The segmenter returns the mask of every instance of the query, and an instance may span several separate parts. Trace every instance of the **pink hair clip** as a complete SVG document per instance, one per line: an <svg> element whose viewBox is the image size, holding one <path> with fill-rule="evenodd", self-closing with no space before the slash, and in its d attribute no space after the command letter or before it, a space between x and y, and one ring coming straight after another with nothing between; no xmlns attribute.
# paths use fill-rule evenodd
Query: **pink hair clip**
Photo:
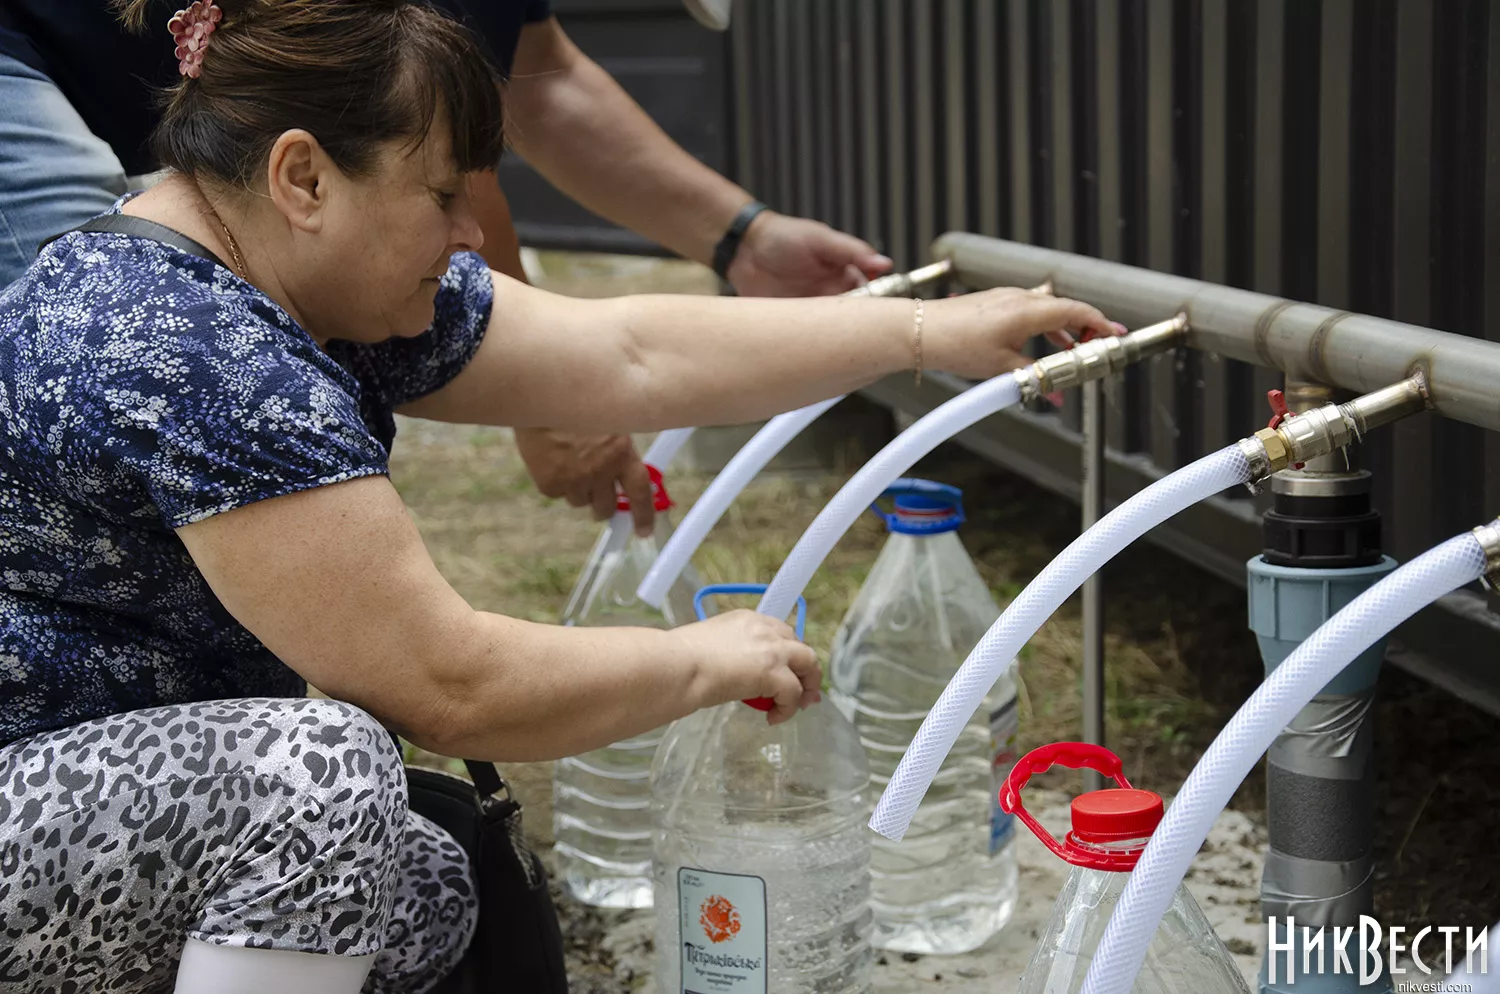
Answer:
<svg viewBox="0 0 1500 994"><path fill-rule="evenodd" d="M176 44L175 54L179 61L179 71L182 76L196 78L200 76L202 60L210 37L224 13L212 0L195 0L187 8L177 11L169 21L168 27Z"/></svg>

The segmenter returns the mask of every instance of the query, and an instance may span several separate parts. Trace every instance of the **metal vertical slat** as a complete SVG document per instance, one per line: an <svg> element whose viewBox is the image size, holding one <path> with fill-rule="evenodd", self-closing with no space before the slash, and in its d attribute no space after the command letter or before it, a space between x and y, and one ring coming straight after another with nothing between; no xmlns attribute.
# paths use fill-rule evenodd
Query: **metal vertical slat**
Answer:
<svg viewBox="0 0 1500 994"><path fill-rule="evenodd" d="M1094 5L1094 47L1096 126L1096 236L1099 256L1112 261L1123 261L1121 135L1119 77L1121 70L1120 47L1120 0L1098 0ZM1128 413L1125 406L1125 382L1123 377L1110 377L1103 386L1105 444L1119 451L1127 450Z"/></svg>
<svg viewBox="0 0 1500 994"><path fill-rule="evenodd" d="M907 136L910 106L906 93L906 5L904 0L887 0L883 6L885 43L881 65L885 74L886 103L884 116L886 131L885 151L887 168L886 185L888 252L896 261L898 268L909 268L912 262L909 251Z"/></svg>
<svg viewBox="0 0 1500 994"><path fill-rule="evenodd" d="M1427 0L1400 0L1397 10L1396 84L1394 163L1393 243L1394 247L1392 318L1423 325L1429 319L1431 294L1430 254L1431 166L1434 46L1433 11ZM1377 481L1376 497L1388 501L1383 508L1388 525L1387 551L1405 561L1432 544L1430 482L1436 469L1431 458L1433 425L1431 415L1417 415L1390 426L1390 459L1383 464L1400 468L1384 474Z"/></svg>
<svg viewBox="0 0 1500 994"><path fill-rule="evenodd" d="M1004 173L1002 169L1002 133L1004 108L998 98L1000 87L998 67L1001 62L999 5L991 0L982 0L976 5L973 44L976 84L973 96L977 126L973 134L977 171L978 233L999 237L1001 232Z"/></svg>
<svg viewBox="0 0 1500 994"><path fill-rule="evenodd" d="M815 175L816 195L813 216L835 226L839 224L835 178L839 173L840 150L836 125L836 78L838 70L837 46L833 38L833 21L834 4L828 0L809 6L812 27L810 55L814 70L813 75L815 105L817 115L815 131L815 159L808 165Z"/></svg>
<svg viewBox="0 0 1500 994"><path fill-rule="evenodd" d="M1175 215L1172 181L1174 172L1172 130L1174 115L1172 22L1173 0L1146 0L1146 83L1147 91L1145 129L1146 198L1143 214L1147 267L1164 272L1175 272L1176 264L1173 241ZM1183 433L1178 422L1179 396L1177 388L1180 348L1148 360L1149 447L1153 459L1161 468L1172 469L1179 465L1179 443Z"/></svg>
<svg viewBox="0 0 1500 994"><path fill-rule="evenodd" d="M1219 284L1227 280L1227 138L1228 0L1202 0L1200 58L1200 90L1198 127L1201 155L1196 213L1198 222L1199 278ZM1201 429L1203 449L1214 451L1243 435L1243 431L1231 433L1229 376L1226 361L1214 354L1199 355L1199 407L1203 414Z"/></svg>
<svg viewBox="0 0 1500 994"><path fill-rule="evenodd" d="M1444 58L1434 63L1433 214L1430 234L1434 257L1431 325L1463 335L1478 335L1484 316L1482 275L1476 263L1484 251L1483 213L1477 209L1484 196L1484 68L1489 17L1494 16L1489 0L1469 0L1435 6L1434 37L1444 40ZM1432 460L1442 471L1442 485L1431 488L1434 512L1431 536L1435 542L1475 524L1483 512L1483 432L1473 426L1434 418Z"/></svg>
<svg viewBox="0 0 1500 994"><path fill-rule="evenodd" d="M1086 193L1077 206L1083 234L1081 249L1102 255L1099 177L1101 171L1099 141L1102 118L1113 113L1107 102L1100 99L1098 57L1101 47L1098 30L1097 7L1075 2L1068 62L1078 67L1080 101L1074 132L1079 136L1075 166L1079 175L1092 177ZM1103 571L1097 571L1082 584L1082 683L1083 741L1104 745L1106 740L1105 625ZM1105 486L1106 405L1103 382L1093 380L1083 385L1079 392L1081 447L1081 532L1090 529L1103 513ZM1094 770L1085 774L1085 790L1102 789L1104 779Z"/></svg>
<svg viewBox="0 0 1500 994"><path fill-rule="evenodd" d="M1226 10L1225 88L1224 277L1229 286L1250 287L1254 282L1254 231L1256 220L1255 180L1256 172L1255 150L1256 66L1258 62L1257 8L1241 3L1229 3ZM1231 437L1242 437L1254 426L1253 414L1259 413L1255 403L1255 366L1237 361L1226 361L1227 431ZM1244 490L1232 492L1235 500L1248 499L1250 494Z"/></svg>
<svg viewBox="0 0 1500 994"><path fill-rule="evenodd" d="M1322 0L1317 214L1317 301L1326 306L1342 309L1349 307L1349 256L1350 102L1353 65L1352 43L1354 0Z"/></svg>
<svg viewBox="0 0 1500 994"><path fill-rule="evenodd" d="M837 164L833 180L837 193L837 226L842 230L864 234L857 212L861 173L856 167L856 84L854 49L856 45L854 20L851 15L851 0L834 0L831 46L837 51L834 99L837 155Z"/></svg>
<svg viewBox="0 0 1500 994"><path fill-rule="evenodd" d="M1010 0L1007 4L1008 21L1007 26L1010 108L1010 230L1007 237L1015 241L1028 242L1033 241L1031 158L1033 151L1030 129L1030 100L1029 16L1027 0Z"/></svg>
<svg viewBox="0 0 1500 994"><path fill-rule="evenodd" d="M1368 210L1368 204L1390 204L1393 191L1394 133L1391 124L1395 97L1392 68L1397 42L1395 0L1367 0L1355 7L1351 40L1352 59L1349 104L1349 167L1347 232L1349 267L1348 308L1361 314L1389 315L1391 306L1392 220L1389 210ZM1352 112L1368 108L1371 112Z"/></svg>
<svg viewBox="0 0 1500 994"><path fill-rule="evenodd" d="M1286 0L1259 0L1256 34L1257 59L1255 82L1253 147L1254 163L1253 195L1254 209L1252 283L1255 290L1275 295L1282 293L1281 255L1282 251L1283 148L1284 144L1283 111L1285 100L1285 68ZM1256 422L1266 409L1263 399L1268 391L1283 386L1279 371L1257 367L1252 375L1251 410L1246 413L1250 428L1259 427Z"/></svg>
<svg viewBox="0 0 1500 994"><path fill-rule="evenodd" d="M812 66L811 39L812 4L787 4L792 60L790 64L792 104L790 113L794 116L796 144L792 150L794 194L795 211L804 216L815 216L818 211L815 195L814 169L817 159L813 121L817 106L816 79Z"/></svg>
<svg viewBox="0 0 1500 994"><path fill-rule="evenodd" d="M735 140L735 179L741 186L753 191L760 188L761 174L757 166L757 152L753 124L754 101L752 97L755 80L752 39L755 23L753 18L742 17L732 25L730 32L730 46L733 76L735 81L733 97Z"/></svg>
<svg viewBox="0 0 1500 994"><path fill-rule="evenodd" d="M857 52L858 84L856 88L860 117L859 138L860 144L859 165L861 181L861 217L859 229L867 239L888 252L890 247L889 234L882 215L882 157L880 96L882 91L879 85L879 9L862 1L857 7L855 19L858 25L858 47Z"/></svg>
<svg viewBox="0 0 1500 994"><path fill-rule="evenodd" d="M970 59L967 35L967 14L965 0L944 0L943 65L945 120L945 172L946 200L941 227L945 230L968 230L968 166L971 160L969 141L970 122L968 89L966 85L967 71Z"/></svg>
<svg viewBox="0 0 1500 994"><path fill-rule="evenodd" d="M913 8L909 49L911 53L912 102L914 209L912 264L926 260L929 245L938 233L939 174L937 162L937 117L946 118L952 109L941 105L937 98L943 92L935 77L933 53L934 38L933 5L918 2Z"/></svg>
<svg viewBox="0 0 1500 994"><path fill-rule="evenodd" d="M1484 203L1485 237L1483 261L1484 294L1484 334L1490 341L1500 341L1500 18L1492 9L1487 33L1486 120L1487 146L1486 150ZM1484 516L1500 516L1500 433L1488 432L1484 441ZM1492 609L1498 600L1492 596Z"/></svg>
<svg viewBox="0 0 1500 994"><path fill-rule="evenodd" d="M774 81L776 108L773 123L774 127L776 162L775 206L784 211L791 212L796 210L795 187L796 164L793 152L796 120L793 112L790 35L790 22L793 0L768 0L774 11L772 68L767 77Z"/></svg>
<svg viewBox="0 0 1500 994"><path fill-rule="evenodd" d="M1045 70L1049 78L1050 101L1048 126L1050 162L1050 245L1064 251L1079 251L1076 236L1076 207L1075 161L1073 141L1075 115L1073 77L1076 71L1072 53L1073 33L1071 5L1065 0L1056 0L1049 4L1049 33L1048 62ZM1060 413L1063 425L1071 431L1082 431L1082 405L1079 396L1066 397Z"/></svg>
<svg viewBox="0 0 1500 994"><path fill-rule="evenodd" d="M780 180L778 175L776 101L773 42L774 36L775 0L762 0L751 7L752 38L751 51L753 77L752 118L752 131L756 152L758 197L770 205L778 202Z"/></svg>
<svg viewBox="0 0 1500 994"><path fill-rule="evenodd" d="M1047 69L1050 79L1050 108L1049 147L1051 171L1050 247L1069 252L1076 251L1074 215L1074 172L1072 138L1073 107L1071 81L1075 71L1071 56L1071 6L1065 2L1053 2L1048 5L1050 14L1048 63Z"/></svg>

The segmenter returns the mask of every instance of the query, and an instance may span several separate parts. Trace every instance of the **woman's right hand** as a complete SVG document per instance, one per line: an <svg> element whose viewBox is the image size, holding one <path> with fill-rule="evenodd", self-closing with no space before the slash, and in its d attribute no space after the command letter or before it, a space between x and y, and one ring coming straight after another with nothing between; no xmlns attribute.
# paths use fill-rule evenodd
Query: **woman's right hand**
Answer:
<svg viewBox="0 0 1500 994"><path fill-rule="evenodd" d="M748 610L736 610L672 630L703 667L714 704L760 697L774 699L775 707L766 714L770 725L788 720L800 710L820 700L821 670L814 650L796 638L792 628L783 621Z"/></svg>
<svg viewBox="0 0 1500 994"><path fill-rule="evenodd" d="M1122 335L1124 327L1108 320L1097 308L1082 302L1053 296L1038 290L1000 288L924 302L924 367L942 370L975 379L986 379L1031 363L1020 351L1028 339L1042 334L1060 348L1072 347L1075 333L1090 331L1102 336Z"/></svg>

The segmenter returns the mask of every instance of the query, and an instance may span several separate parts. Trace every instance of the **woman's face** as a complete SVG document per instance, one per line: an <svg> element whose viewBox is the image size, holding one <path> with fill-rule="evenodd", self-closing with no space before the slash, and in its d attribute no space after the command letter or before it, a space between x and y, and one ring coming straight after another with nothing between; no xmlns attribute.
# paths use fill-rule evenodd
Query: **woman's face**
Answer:
<svg viewBox="0 0 1500 994"><path fill-rule="evenodd" d="M340 188L331 191L321 229L310 247L301 275L286 274L300 285L294 294L299 312L316 338L369 342L419 335L431 325L439 283L454 252L478 250L483 238L468 195L467 176L453 166L444 129L439 127L416 149L390 147L383 149L369 174L353 178L338 172L327 180Z"/></svg>

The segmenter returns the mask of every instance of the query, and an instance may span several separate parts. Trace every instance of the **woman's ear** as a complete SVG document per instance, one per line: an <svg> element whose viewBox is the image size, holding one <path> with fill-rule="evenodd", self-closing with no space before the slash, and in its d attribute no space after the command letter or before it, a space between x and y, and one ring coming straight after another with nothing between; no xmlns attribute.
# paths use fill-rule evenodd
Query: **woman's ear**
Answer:
<svg viewBox="0 0 1500 994"><path fill-rule="evenodd" d="M267 162L267 182L269 195L274 205L293 227L309 232L321 230L336 167L313 135L302 129L292 129L281 134L271 148Z"/></svg>

